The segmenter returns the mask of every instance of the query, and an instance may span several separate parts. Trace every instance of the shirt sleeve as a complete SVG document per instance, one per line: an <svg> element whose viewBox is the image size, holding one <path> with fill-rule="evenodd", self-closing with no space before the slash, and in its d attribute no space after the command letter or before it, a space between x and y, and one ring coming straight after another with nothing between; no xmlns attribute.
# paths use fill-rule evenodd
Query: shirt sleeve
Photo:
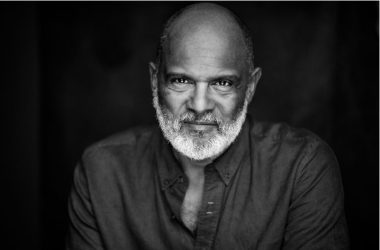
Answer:
<svg viewBox="0 0 380 250"><path fill-rule="evenodd" d="M306 154L299 166L291 201L284 242L283 249L305 249L309 250L324 249L334 250L341 249L349 249L348 233L344 211L344 196L340 173L339 166L332 150L324 142L316 142L310 144L306 150Z"/></svg>
<svg viewBox="0 0 380 250"><path fill-rule="evenodd" d="M76 167L74 171L74 177L71 191L68 202L69 229L66 241L66 250L89 250L95 249L99 250L104 249L101 240L98 230L95 216L93 210L89 193L87 178L85 172L82 161Z"/></svg>

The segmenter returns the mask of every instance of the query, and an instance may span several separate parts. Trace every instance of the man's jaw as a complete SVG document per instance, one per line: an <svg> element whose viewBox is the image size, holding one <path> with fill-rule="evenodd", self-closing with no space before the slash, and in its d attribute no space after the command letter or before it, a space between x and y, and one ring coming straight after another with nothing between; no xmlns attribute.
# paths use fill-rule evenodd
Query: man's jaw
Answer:
<svg viewBox="0 0 380 250"><path fill-rule="evenodd" d="M196 136L191 136L191 133L183 133L184 122L193 121L194 118L190 117L183 119L175 119L171 113L163 107L160 106L156 90L153 94L153 102L161 129L166 139L172 144L173 148L185 156L196 161L201 161L218 157L225 151L236 138L239 133L244 122L247 109L247 101L245 101L242 109L239 113L235 122L230 125L223 125L219 122L212 133L205 137L201 130L206 128L210 125L204 124L193 124L188 126L194 126L195 130L194 131ZM214 121L209 117L205 119L195 119L195 121Z"/></svg>

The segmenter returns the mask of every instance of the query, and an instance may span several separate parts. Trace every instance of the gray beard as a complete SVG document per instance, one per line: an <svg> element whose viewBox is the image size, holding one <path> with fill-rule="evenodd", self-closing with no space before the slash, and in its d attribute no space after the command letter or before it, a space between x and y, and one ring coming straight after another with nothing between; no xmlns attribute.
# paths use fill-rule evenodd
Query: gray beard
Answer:
<svg viewBox="0 0 380 250"><path fill-rule="evenodd" d="M157 87L153 92L153 104L156 111L156 115L161 129L165 138L170 142L173 148L185 156L193 160L202 160L219 157L235 140L239 134L244 123L246 117L248 102L246 97L243 106L238 113L235 119L229 122L218 120L219 128L217 134L212 136L206 140L202 139L203 135L199 134L199 136L193 134L191 135L181 130L183 119L190 119L194 118L190 114L185 114L177 118L165 107L159 104ZM202 119L210 120L211 119L216 119L210 114Z"/></svg>

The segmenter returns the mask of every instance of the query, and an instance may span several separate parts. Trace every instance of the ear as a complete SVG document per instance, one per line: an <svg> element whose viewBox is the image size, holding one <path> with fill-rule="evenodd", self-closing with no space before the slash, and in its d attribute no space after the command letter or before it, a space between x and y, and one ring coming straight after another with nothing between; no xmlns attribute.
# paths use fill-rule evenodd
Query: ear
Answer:
<svg viewBox="0 0 380 250"><path fill-rule="evenodd" d="M261 77L261 68L258 67L254 69L253 72L250 73L249 81L246 92L246 96L248 103L250 103L253 97L258 83Z"/></svg>
<svg viewBox="0 0 380 250"><path fill-rule="evenodd" d="M149 69L150 77L151 87L152 91L156 90L158 86L158 77L157 79L158 71L156 65L152 62L150 62L149 65Z"/></svg>

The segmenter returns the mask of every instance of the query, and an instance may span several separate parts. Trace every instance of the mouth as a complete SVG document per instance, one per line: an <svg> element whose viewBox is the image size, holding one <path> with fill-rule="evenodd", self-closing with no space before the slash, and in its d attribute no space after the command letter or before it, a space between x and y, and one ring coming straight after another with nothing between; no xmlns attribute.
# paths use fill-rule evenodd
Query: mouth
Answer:
<svg viewBox="0 0 380 250"><path fill-rule="evenodd" d="M190 131L197 132L201 132L206 133L211 132L215 129L217 128L217 123L213 122L197 122L193 121L189 122L190 121L185 121L184 124Z"/></svg>
<svg viewBox="0 0 380 250"><path fill-rule="evenodd" d="M185 124L194 125L200 125L211 126L215 126L218 124L215 122L211 122L195 121L184 121Z"/></svg>

